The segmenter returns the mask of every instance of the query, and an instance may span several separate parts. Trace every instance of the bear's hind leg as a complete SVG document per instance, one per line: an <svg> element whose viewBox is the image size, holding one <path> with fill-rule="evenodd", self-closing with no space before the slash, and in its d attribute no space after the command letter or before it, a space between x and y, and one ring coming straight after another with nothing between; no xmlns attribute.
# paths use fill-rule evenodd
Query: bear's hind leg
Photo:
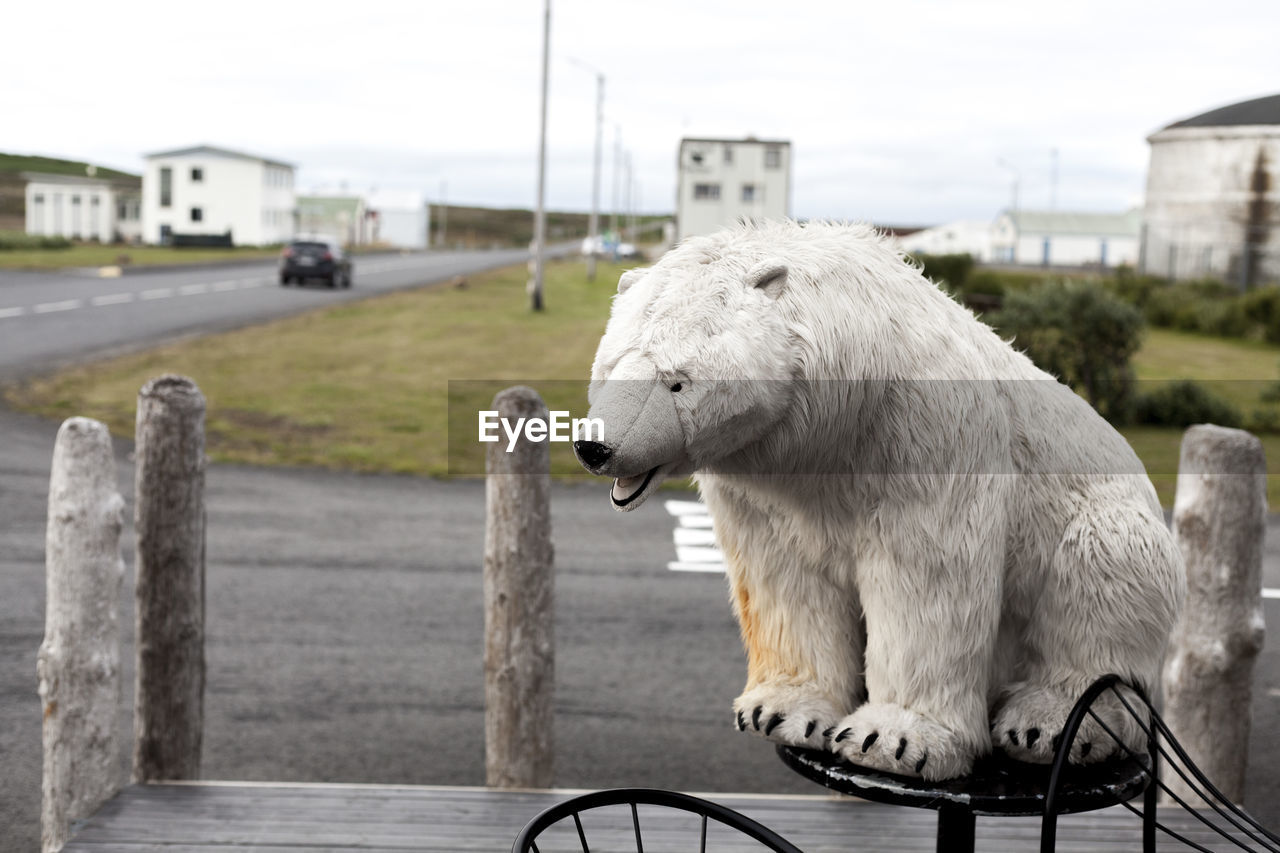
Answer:
<svg viewBox="0 0 1280 853"><path fill-rule="evenodd" d="M1135 501L1095 500L1068 525L1055 553L1036 608L1029 619L1025 639L1027 657L1021 662L1022 678L1004 689L992 723L992 741L1015 759L1038 763L1052 762L1069 711L1088 686L1100 676L1114 672L1150 691L1157 683L1164 649L1181 597L1181 560L1162 519ZM1087 714L1069 756L1075 763L1090 763L1145 748L1145 736L1138 722L1108 690L1092 707L1100 721ZM1139 710L1139 699L1126 695L1129 706Z"/></svg>

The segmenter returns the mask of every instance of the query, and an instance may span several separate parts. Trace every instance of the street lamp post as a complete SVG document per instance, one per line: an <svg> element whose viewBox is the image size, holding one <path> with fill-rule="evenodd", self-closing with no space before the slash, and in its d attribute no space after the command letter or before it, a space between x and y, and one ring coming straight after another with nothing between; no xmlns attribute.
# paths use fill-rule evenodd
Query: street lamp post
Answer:
<svg viewBox="0 0 1280 853"><path fill-rule="evenodd" d="M544 0L544 37L542 65L541 114L536 207L534 228L533 277L529 284L532 311L543 311L543 290L545 227L545 212L544 208L545 188L547 111L549 68L549 47L551 0Z"/></svg>
<svg viewBox="0 0 1280 853"><path fill-rule="evenodd" d="M588 245L590 249L586 254L587 274L588 280L594 282L596 275L596 257L598 249L599 219L599 202L602 162L602 144L604 117L604 96L605 76L599 70L580 60L572 59L574 63L594 73L597 81L597 105L592 192L592 205L589 220L589 238Z"/></svg>
<svg viewBox="0 0 1280 853"><path fill-rule="evenodd" d="M613 155L613 179L610 229L613 233L615 242L620 240L619 225L619 204L621 169L622 154L621 137L621 129L619 124L615 123L615 141Z"/></svg>

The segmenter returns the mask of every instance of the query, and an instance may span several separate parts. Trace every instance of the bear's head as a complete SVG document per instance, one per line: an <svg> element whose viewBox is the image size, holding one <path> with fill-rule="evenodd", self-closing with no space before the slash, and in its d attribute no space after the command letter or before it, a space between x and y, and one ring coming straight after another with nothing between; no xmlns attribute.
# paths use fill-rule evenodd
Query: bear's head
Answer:
<svg viewBox="0 0 1280 853"><path fill-rule="evenodd" d="M710 468L761 439L784 414L790 403L788 389L796 370L797 356L792 351L794 337L781 311L788 294L788 265L777 258L744 259L741 255L715 252L712 245L694 242L669 253L655 266L622 274L611 315L592 368L589 417L604 427L598 441L575 441L574 448L580 462L592 473L615 478L610 496L613 507L624 512L638 507L664 479Z"/></svg>

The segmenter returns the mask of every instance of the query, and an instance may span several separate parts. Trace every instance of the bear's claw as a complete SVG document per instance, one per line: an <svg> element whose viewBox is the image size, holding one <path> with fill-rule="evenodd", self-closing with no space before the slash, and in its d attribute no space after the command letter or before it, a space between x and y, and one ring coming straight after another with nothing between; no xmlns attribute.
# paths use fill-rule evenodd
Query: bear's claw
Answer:
<svg viewBox="0 0 1280 853"><path fill-rule="evenodd" d="M959 734L906 708L897 705L868 703L839 723L839 735L830 742L830 749L854 764L907 776L923 776L932 780L952 778L969 772L976 749L966 746Z"/></svg>
<svg viewBox="0 0 1280 853"><path fill-rule="evenodd" d="M824 694L809 685L783 685L763 684L749 690L734 702L736 728L781 743L815 749L824 748L833 722L843 715Z"/></svg>
<svg viewBox="0 0 1280 853"><path fill-rule="evenodd" d="M1014 760L1045 764L1053 762L1064 737L1063 726L1075 699L1075 692L1067 686L1057 685L1048 686L1024 683L1013 686L996 713L992 730L992 741ZM1139 752L1144 738L1139 723L1123 712L1115 699L1104 695L1093 706L1093 715L1086 716L1071 747L1069 759L1076 764L1103 761L1128 749ZM1118 744L1107 729L1121 737L1124 743Z"/></svg>

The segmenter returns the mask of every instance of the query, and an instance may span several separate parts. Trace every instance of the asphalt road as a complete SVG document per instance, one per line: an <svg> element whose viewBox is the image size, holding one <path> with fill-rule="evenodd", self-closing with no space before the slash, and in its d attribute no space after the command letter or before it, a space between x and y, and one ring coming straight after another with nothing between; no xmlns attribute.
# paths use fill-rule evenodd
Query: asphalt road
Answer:
<svg viewBox="0 0 1280 853"><path fill-rule="evenodd" d="M483 508L482 483L213 465L208 472L207 676L204 777L216 779L483 785L481 568ZM812 793L819 790L784 768L764 742L731 731L729 706L741 687L745 666L722 575L670 572L673 521L657 503L623 516L610 510L604 486L555 485L552 490L557 602L556 784L568 787L647 785L685 790ZM259 286L216 289L214 283L266 276L270 267L154 273L109 280L0 274L0 308L22 306L31 313L0 321L0 364L13 375L111 348L270 317L318 304L427 280L424 269L442 277L525 257L520 253L482 257L411 256L421 267L375 272L364 259L352 293ZM35 691L35 657L43 633L45 508L55 424L0 409L0 768L0 850L35 850L39 836L40 706ZM1272 632L1257 668L1247 805L1271 827L1280 823L1280 600L1265 604ZM132 697L132 574L128 574L123 601L125 688L120 705L121 773L127 773ZM1266 557L1266 586L1280 588L1280 534L1274 519ZM117 442L120 490L131 500L130 443ZM93 297L129 291L134 301L93 306ZM79 307L36 312L36 306L72 301ZM141 293L167 287L175 294L143 300ZM132 566L131 531L125 530L126 563ZM19 332L30 321L44 332Z"/></svg>
<svg viewBox="0 0 1280 853"><path fill-rule="evenodd" d="M0 271L0 379L46 370L96 355L139 348L168 338L242 326L320 306L448 279L454 276L521 262L529 256L525 249L466 252L425 252L357 256L354 260L354 286L350 290L330 288L316 281L303 286L280 287L275 262L202 266L154 271L138 268L118 278L100 278L94 270L50 272Z"/></svg>
<svg viewBox="0 0 1280 853"><path fill-rule="evenodd" d="M484 781L481 565L484 497L482 483L213 465L208 472L207 679L203 776L216 779L483 785ZM584 788L642 785L688 790L816 793L816 787L785 769L765 743L730 730L730 701L740 691L746 668L721 575L670 572L673 521L658 504L624 516L610 509L605 485L553 487L553 520L556 561L556 784ZM0 410L0 767L0 849L33 851L37 842L41 753L34 659L43 633L43 536L54 423ZM131 744L132 571L126 576L122 619L126 670L119 725L122 746ZM130 443L117 443L120 490L132 504ZM125 529L126 563L132 567L131 530Z"/></svg>

